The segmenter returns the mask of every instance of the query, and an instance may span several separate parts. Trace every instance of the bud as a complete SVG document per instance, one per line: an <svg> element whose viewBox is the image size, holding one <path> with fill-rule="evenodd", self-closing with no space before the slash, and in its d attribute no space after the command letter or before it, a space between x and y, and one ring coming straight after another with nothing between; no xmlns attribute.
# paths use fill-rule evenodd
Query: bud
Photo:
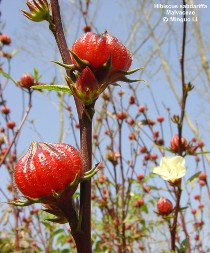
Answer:
<svg viewBox="0 0 210 253"><path fill-rule="evenodd" d="M205 186L206 185L206 181L202 180L199 181L200 186Z"/></svg>
<svg viewBox="0 0 210 253"><path fill-rule="evenodd" d="M195 194L194 197L195 200L200 200L200 195L199 194Z"/></svg>
<svg viewBox="0 0 210 253"><path fill-rule="evenodd" d="M207 178L207 174L205 172L201 172L199 175L199 179L202 180L204 180L204 182Z"/></svg>
<svg viewBox="0 0 210 253"><path fill-rule="evenodd" d="M17 125L16 124L14 121L10 120L7 122L7 128L10 129L15 129L13 128Z"/></svg>
<svg viewBox="0 0 210 253"><path fill-rule="evenodd" d="M84 33L91 32L91 28L92 29L90 25L86 25L83 27L83 31L86 32Z"/></svg>
<svg viewBox="0 0 210 253"><path fill-rule="evenodd" d="M135 98L132 94L129 99L129 104L134 104L135 102Z"/></svg>
<svg viewBox="0 0 210 253"><path fill-rule="evenodd" d="M5 34L0 34L0 42L4 45L9 45L11 43L11 39L9 35Z"/></svg>
<svg viewBox="0 0 210 253"><path fill-rule="evenodd" d="M24 15L25 16L29 19L36 22L40 22L44 20L50 21L49 6L47 0L28 0L27 3L26 3L30 11L30 12L23 10L22 11Z"/></svg>
<svg viewBox="0 0 210 253"><path fill-rule="evenodd" d="M137 200L137 201L139 205L140 206L144 205L144 200L140 198Z"/></svg>
<svg viewBox="0 0 210 253"><path fill-rule="evenodd" d="M116 115L117 119L121 120L125 120L128 116L128 113L126 112L120 111L116 113Z"/></svg>
<svg viewBox="0 0 210 253"><path fill-rule="evenodd" d="M137 175L137 179L141 181L144 177L144 175L140 173Z"/></svg>
<svg viewBox="0 0 210 253"><path fill-rule="evenodd" d="M190 91L193 90L194 87L189 81L189 83L185 85L185 88L188 93Z"/></svg>
<svg viewBox="0 0 210 253"><path fill-rule="evenodd" d="M89 67L86 67L81 73L77 79L76 84L69 83L71 89L73 94L83 101L83 103L87 105L90 104L91 104L97 99L98 95L98 89L99 87L98 82L92 71L91 71Z"/></svg>
<svg viewBox="0 0 210 253"><path fill-rule="evenodd" d="M202 149L204 147L204 143L202 141L198 141L197 146Z"/></svg>
<svg viewBox="0 0 210 253"><path fill-rule="evenodd" d="M146 110L145 106L139 106L138 108L139 112L143 113L144 111L145 113L145 108Z"/></svg>
<svg viewBox="0 0 210 253"><path fill-rule="evenodd" d="M24 88L29 89L36 84L35 83L33 76L28 73L24 73L26 74L23 74L19 81L18 80L18 85L19 83L20 87Z"/></svg>
<svg viewBox="0 0 210 253"><path fill-rule="evenodd" d="M2 113L6 115L10 113L10 108L6 106L3 106L1 110Z"/></svg>
<svg viewBox="0 0 210 253"><path fill-rule="evenodd" d="M182 151L186 151L187 145L187 141L183 136L181 139L181 143L179 143L179 137L178 135L174 135L171 139L170 144L171 150L175 152L176 153L180 152L178 151L184 152ZM180 148L179 146L180 144Z"/></svg>
<svg viewBox="0 0 210 253"><path fill-rule="evenodd" d="M164 197L162 197L158 200L157 204L158 214L163 215L169 215L173 210L173 206L172 202Z"/></svg>
<svg viewBox="0 0 210 253"><path fill-rule="evenodd" d="M164 121L164 117L160 116L158 116L157 119L158 122L161 123Z"/></svg>
<svg viewBox="0 0 210 253"><path fill-rule="evenodd" d="M172 118L172 122L174 122L174 123L178 124L180 119L179 116L180 115L174 115Z"/></svg>

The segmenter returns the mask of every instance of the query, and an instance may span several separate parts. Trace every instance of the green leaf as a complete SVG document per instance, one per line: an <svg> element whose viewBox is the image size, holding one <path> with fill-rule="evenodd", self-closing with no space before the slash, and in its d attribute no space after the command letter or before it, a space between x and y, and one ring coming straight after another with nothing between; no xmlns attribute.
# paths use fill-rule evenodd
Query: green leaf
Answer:
<svg viewBox="0 0 210 253"><path fill-rule="evenodd" d="M188 248L188 240L186 239L184 239L181 244L180 247L180 252L184 252L183 251L185 252Z"/></svg>
<svg viewBox="0 0 210 253"><path fill-rule="evenodd" d="M60 85L34 85L36 86L32 86L31 88L39 90L39 89L52 90L59 92L67 93L72 95L72 93L69 87L68 86Z"/></svg>
<svg viewBox="0 0 210 253"><path fill-rule="evenodd" d="M69 253L70 252L69 249L64 249L60 252L63 253Z"/></svg>
<svg viewBox="0 0 210 253"><path fill-rule="evenodd" d="M203 151L201 152L196 152L196 155L205 154L209 154L210 152L210 151Z"/></svg>
<svg viewBox="0 0 210 253"><path fill-rule="evenodd" d="M59 235L56 239L56 246L61 245L59 244L63 245L64 241L66 241L66 235L64 234Z"/></svg>
<svg viewBox="0 0 210 253"><path fill-rule="evenodd" d="M52 236L53 238L56 234L57 235L61 233L65 233L64 230L65 229L58 229L53 232L52 231Z"/></svg>
<svg viewBox="0 0 210 253"><path fill-rule="evenodd" d="M187 209L189 207L187 206L179 208L179 212L181 212Z"/></svg>
<svg viewBox="0 0 210 253"><path fill-rule="evenodd" d="M128 214L124 220L123 222L126 223L131 223L136 222L140 219L139 218L132 215L133 214Z"/></svg>
<svg viewBox="0 0 210 253"><path fill-rule="evenodd" d="M5 78L9 79L16 85L18 85L16 81L16 80L13 79L10 75L3 71L1 71L0 74L2 74Z"/></svg>
<svg viewBox="0 0 210 253"><path fill-rule="evenodd" d="M39 81L39 80L42 76L43 75L39 75L38 70L34 67L33 71L34 69L34 77L37 82Z"/></svg>
<svg viewBox="0 0 210 253"><path fill-rule="evenodd" d="M162 150L169 151L167 152L174 153L170 148L168 148L158 145L154 144L152 145Z"/></svg>
<svg viewBox="0 0 210 253"><path fill-rule="evenodd" d="M142 211L148 214L148 209L146 204L145 204L141 206L141 211Z"/></svg>
<svg viewBox="0 0 210 253"><path fill-rule="evenodd" d="M198 178L198 177L201 172L202 171L200 171L196 173L187 180L187 184L191 183L193 181L197 178Z"/></svg>

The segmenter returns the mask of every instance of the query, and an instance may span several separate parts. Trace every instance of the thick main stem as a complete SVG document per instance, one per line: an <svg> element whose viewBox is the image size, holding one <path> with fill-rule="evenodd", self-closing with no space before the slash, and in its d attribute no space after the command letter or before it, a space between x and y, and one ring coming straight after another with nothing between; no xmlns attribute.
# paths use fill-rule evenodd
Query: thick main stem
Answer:
<svg viewBox="0 0 210 253"><path fill-rule="evenodd" d="M77 231L72 231L72 234L75 240L77 247L77 253L92 253L91 236L91 181L89 180L81 183L80 194L80 210L81 228ZM80 135L81 153L83 164L84 172L90 170L92 167L92 120L94 105L90 106L89 108L85 108L80 100L76 98L75 99L80 125ZM64 64L71 64L71 58L68 49L63 30L60 13L60 9L58 0L50 0L52 12L52 18L50 26L55 38ZM69 221L70 225L75 222L76 218L71 222L72 216L70 216ZM67 74L70 78L71 73L67 69Z"/></svg>
<svg viewBox="0 0 210 253"><path fill-rule="evenodd" d="M91 180L86 180L80 184L80 213L82 217L81 230L84 232L85 236L85 248L83 252L86 253L91 253L92 251L91 236ZM80 122L80 139L81 151L84 173L92 168L92 113L91 111L89 115L85 108L81 115Z"/></svg>
<svg viewBox="0 0 210 253"><path fill-rule="evenodd" d="M174 218L171 228L171 250L175 252L176 246L175 244L176 240L177 223L179 211L180 206L181 192L182 194L181 186L181 182L180 180L180 184L177 189L177 191L175 188L176 196L176 204L174 214Z"/></svg>

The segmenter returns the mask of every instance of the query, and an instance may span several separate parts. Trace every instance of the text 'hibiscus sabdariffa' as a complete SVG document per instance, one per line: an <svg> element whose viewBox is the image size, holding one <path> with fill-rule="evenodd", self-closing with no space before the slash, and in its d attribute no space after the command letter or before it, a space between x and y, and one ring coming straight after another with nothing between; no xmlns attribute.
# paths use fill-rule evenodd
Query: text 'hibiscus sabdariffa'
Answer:
<svg viewBox="0 0 210 253"><path fill-rule="evenodd" d="M179 156L174 156L172 157L165 157L161 158L160 162L160 166L155 167L153 171L153 173L154 173L160 176L165 180L169 181L173 183L177 180L183 177L186 173L185 160L183 157Z"/></svg>

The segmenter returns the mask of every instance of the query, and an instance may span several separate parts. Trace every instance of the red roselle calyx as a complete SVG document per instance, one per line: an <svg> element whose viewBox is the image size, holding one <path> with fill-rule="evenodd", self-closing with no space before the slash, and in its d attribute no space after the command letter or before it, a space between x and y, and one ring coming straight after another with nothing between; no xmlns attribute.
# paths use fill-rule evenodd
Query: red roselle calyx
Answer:
<svg viewBox="0 0 210 253"><path fill-rule="evenodd" d="M68 79L68 84L71 89L73 94L78 97L82 100L84 104L92 104L98 97L107 87L109 84L113 84L118 81L130 82L134 82L138 80L130 80L125 76L136 72L140 68L128 71L131 65L132 61L132 57L128 49L115 37L111 35L106 32L101 34L97 34L90 32L84 34L75 41L70 52L71 52L71 56L73 65L59 64L66 68L70 68L75 80ZM80 88L82 83L82 89ZM86 86L88 88L83 88Z"/></svg>
<svg viewBox="0 0 210 253"><path fill-rule="evenodd" d="M18 83L20 86L20 87L24 88L29 89L33 86L35 85L35 81L33 76L28 73L24 73L26 74L23 74L18 82Z"/></svg>
<svg viewBox="0 0 210 253"><path fill-rule="evenodd" d="M187 140L183 137L181 138L181 142L179 142L179 136L177 135L173 135L175 136L172 136L170 143L171 150L176 153L180 152L178 151L184 152L182 151L186 151L188 145Z"/></svg>
<svg viewBox="0 0 210 253"><path fill-rule="evenodd" d="M76 84L75 86L72 86L72 90L75 95L79 98L86 104L92 103L98 96L97 92L99 87L98 81L96 79L93 73L88 66L81 72L81 73L77 79Z"/></svg>
<svg viewBox="0 0 210 253"><path fill-rule="evenodd" d="M23 195L30 198L36 198L47 197L51 196L55 193L63 192L67 186L75 180L76 176L80 178L83 174L82 162L79 151L74 148L74 147L67 144L56 144L39 142L39 143L33 141L27 153L19 160L16 166L14 173L14 180L16 185ZM73 194L77 187L77 185L71 189Z"/></svg>
<svg viewBox="0 0 210 253"><path fill-rule="evenodd" d="M97 34L90 32L84 34L79 38L75 42L72 47L72 53L73 51L72 59L73 63L79 67L82 67L76 58L75 60L74 53L81 59L87 61L90 66L95 69L99 69L105 64L106 64L110 57L112 58L111 63L111 67L112 71L122 70L126 71L130 68L132 60L132 56L126 47L115 37L111 35L106 32L101 34Z"/></svg>
<svg viewBox="0 0 210 253"><path fill-rule="evenodd" d="M173 206L172 202L164 197L162 197L158 200L157 204L158 214L163 215L169 215L173 210Z"/></svg>
<svg viewBox="0 0 210 253"><path fill-rule="evenodd" d="M4 45L9 45L11 42L11 37L9 35L5 34L0 34L0 42Z"/></svg>

